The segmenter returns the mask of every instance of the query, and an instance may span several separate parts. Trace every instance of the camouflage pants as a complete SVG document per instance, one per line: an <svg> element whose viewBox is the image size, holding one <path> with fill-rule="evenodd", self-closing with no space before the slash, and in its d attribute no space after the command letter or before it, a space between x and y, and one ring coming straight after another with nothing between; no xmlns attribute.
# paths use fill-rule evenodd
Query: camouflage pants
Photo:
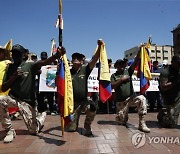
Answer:
<svg viewBox="0 0 180 154"><path fill-rule="evenodd" d="M74 102L74 118L72 122L67 126L68 131L76 131L78 127L79 123L79 119L82 112L85 112L86 116L84 124L84 129L85 127L86 131L91 131L91 124L94 119L94 118L96 114L96 110L92 111L90 110L90 106L89 102L85 102L81 103L77 102Z"/></svg>
<svg viewBox="0 0 180 154"><path fill-rule="evenodd" d="M117 115L116 117L116 121L123 125L124 123L125 125L128 120L128 117L129 107L132 105L137 107L138 113L139 115L143 115L147 114L147 107L146 98L142 95L134 95L134 96L127 98L125 101L121 102L116 102L116 111Z"/></svg>
<svg viewBox="0 0 180 154"><path fill-rule="evenodd" d="M162 111L164 110L159 111L158 115L157 116L158 120L161 126L162 125L163 127L170 128L175 128L177 126L178 122L179 115L180 111L180 98L176 103L175 105L167 105L166 108L166 112Z"/></svg>
<svg viewBox="0 0 180 154"><path fill-rule="evenodd" d="M46 114L47 113L38 114L37 109L37 107L34 107L34 108L27 103L26 102L22 102L18 101L13 98L9 96L0 96L0 122L2 123L2 127L6 130L8 131L8 130L12 129L12 125L8 110L8 107L18 107L21 115L22 116L27 127L30 132L30 133L34 134L38 133L39 129L43 124L45 120Z"/></svg>

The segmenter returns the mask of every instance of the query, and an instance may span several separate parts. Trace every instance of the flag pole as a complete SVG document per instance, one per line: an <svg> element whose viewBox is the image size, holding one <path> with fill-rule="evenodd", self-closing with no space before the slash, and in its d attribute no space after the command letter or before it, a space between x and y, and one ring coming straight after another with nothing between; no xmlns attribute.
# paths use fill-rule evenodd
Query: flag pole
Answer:
<svg viewBox="0 0 180 154"><path fill-rule="evenodd" d="M62 18L62 0L59 0L59 13L58 17L59 21L59 46L62 46L62 34L63 25L62 21L63 23Z"/></svg>
<svg viewBox="0 0 180 154"><path fill-rule="evenodd" d="M59 24L59 46L62 47L62 33L63 27L62 12L62 0L59 0L59 12L58 16ZM60 124L61 122L62 137L64 136L64 118L62 116L61 114L61 117L60 122L61 120Z"/></svg>

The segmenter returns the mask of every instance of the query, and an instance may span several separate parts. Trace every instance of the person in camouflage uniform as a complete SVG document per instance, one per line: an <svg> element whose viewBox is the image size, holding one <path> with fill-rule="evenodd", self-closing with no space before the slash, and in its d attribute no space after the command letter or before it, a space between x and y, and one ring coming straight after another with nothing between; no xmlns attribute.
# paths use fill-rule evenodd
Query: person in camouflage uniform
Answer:
<svg viewBox="0 0 180 154"><path fill-rule="evenodd" d="M178 119L180 111L180 56L176 55L172 57L171 65L165 68L163 68L160 74L160 89L163 99L163 104L165 108L165 112L164 110L160 110L157 116L157 118L161 126L169 128L174 128L176 127L178 123Z"/></svg>
<svg viewBox="0 0 180 154"><path fill-rule="evenodd" d="M90 136L92 135L91 124L95 117L97 108L95 102L89 97L88 96L87 82L88 78L96 63L99 58L100 54L100 48L103 43L105 43L101 40L98 40L98 47L97 51L90 62L86 65L83 65L84 62L82 54L78 53L73 53L72 56L72 63L73 65L70 71L71 73L73 86L74 104L74 118L72 122L67 126L68 131L77 131L78 126L79 122L80 114L84 111L86 114L85 122L84 123L84 127L86 131L85 134L86 136Z"/></svg>
<svg viewBox="0 0 180 154"><path fill-rule="evenodd" d="M111 83L112 87L115 91L116 111L117 114L116 119L117 122L122 125L126 125L126 124L128 120L128 116L129 106L134 105L138 106L137 107L138 112L139 116L139 130L143 131L144 132L150 132L150 130L146 125L145 120L145 116L147 113L147 107L146 98L142 95L136 95L134 92L132 82L132 75L138 63L139 59L139 53L141 52L138 52L138 54L135 59L132 65L128 68L126 68L126 64L124 60L120 59L116 61L115 66L116 69L117 67L117 71L113 74L111 76Z"/></svg>
<svg viewBox="0 0 180 154"><path fill-rule="evenodd" d="M35 135L42 129L44 120L45 120L46 114L45 112L41 113L41 114L37 112L37 103L35 93L35 76L37 72L41 67L42 66L54 61L54 60L58 58L65 53L65 49L63 48L59 49L58 47L57 53L46 60L35 62L37 63L23 61L23 53L27 50L22 46L18 44L17 44L12 47L11 53L12 51L12 55L13 63L9 65L5 72L3 79L1 90L4 92L10 89L8 95L4 96L0 96L0 122L2 123L2 127L6 130L6 135L3 142L7 143L12 142L16 135L15 131L12 126L11 120L8 111L8 107L18 107L19 111L22 116L27 127L30 133Z"/></svg>

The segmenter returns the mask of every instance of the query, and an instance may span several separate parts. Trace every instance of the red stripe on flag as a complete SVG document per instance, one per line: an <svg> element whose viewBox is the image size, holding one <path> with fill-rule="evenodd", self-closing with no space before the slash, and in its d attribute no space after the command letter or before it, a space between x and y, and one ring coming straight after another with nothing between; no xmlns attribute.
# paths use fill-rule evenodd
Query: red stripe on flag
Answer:
<svg viewBox="0 0 180 154"><path fill-rule="evenodd" d="M104 103L110 98L112 94L111 89L111 83L108 81L100 80L99 83L99 96L100 100Z"/></svg>

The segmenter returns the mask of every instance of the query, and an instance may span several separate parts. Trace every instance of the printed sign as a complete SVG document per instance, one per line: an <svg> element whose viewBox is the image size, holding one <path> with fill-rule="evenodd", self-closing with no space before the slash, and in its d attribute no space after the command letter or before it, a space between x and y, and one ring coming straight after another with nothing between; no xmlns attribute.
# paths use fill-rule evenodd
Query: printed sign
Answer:
<svg viewBox="0 0 180 154"><path fill-rule="evenodd" d="M43 91L56 92L57 89L55 85L55 80L57 68L57 66L53 65L46 65L48 66L44 66L41 68L42 72L40 76L40 78L39 91ZM98 92L99 90L99 81L97 80L98 74L98 68L94 68L91 73L88 79L88 92ZM158 81L159 75L159 73L152 73L152 80L150 80L150 86L147 91L159 91L158 87L159 85ZM137 92L141 91L140 90L140 83L139 78L137 78L135 74L132 77L134 91ZM110 73L112 74L116 72L116 69L110 69Z"/></svg>

